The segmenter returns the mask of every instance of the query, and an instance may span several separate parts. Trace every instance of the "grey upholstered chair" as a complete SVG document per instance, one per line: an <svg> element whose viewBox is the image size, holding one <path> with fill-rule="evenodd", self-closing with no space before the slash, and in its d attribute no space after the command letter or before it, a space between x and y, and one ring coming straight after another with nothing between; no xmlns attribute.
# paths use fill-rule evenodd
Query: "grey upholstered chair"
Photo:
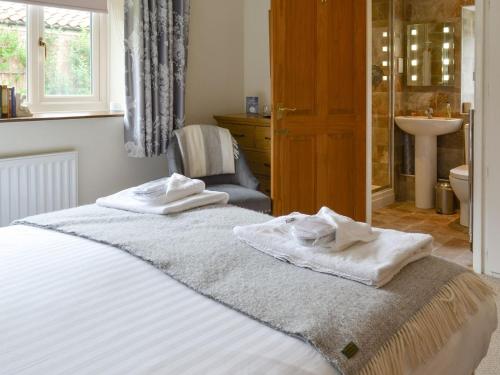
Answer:
<svg viewBox="0 0 500 375"><path fill-rule="evenodd" d="M249 168L245 156L240 148L239 157L235 162L236 173L227 175L209 176L201 178L206 184L208 190L227 192L230 197L229 204L260 212L271 213L271 201L269 197L259 191L259 182ZM179 144L175 135L172 139L167 152L169 175L175 173L184 174L184 169Z"/></svg>

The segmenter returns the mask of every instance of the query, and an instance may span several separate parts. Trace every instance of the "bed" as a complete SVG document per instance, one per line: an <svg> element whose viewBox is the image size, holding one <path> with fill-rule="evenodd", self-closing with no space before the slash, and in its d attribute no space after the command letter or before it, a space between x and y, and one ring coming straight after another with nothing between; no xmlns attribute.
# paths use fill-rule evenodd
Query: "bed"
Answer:
<svg viewBox="0 0 500 375"><path fill-rule="evenodd" d="M3 374L296 374L339 375L338 371L310 346L296 338L286 335L191 290L150 265L114 247L70 235L23 225L0 228L0 368ZM437 374L448 375L470 375L487 352L491 335L497 327L495 302L490 298L481 302L478 309L431 360L406 373L410 375Z"/></svg>

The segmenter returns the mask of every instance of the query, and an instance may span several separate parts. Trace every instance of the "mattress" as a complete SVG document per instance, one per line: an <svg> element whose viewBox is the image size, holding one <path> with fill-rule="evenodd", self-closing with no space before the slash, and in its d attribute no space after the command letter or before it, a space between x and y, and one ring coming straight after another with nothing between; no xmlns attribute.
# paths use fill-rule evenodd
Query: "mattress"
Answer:
<svg viewBox="0 0 500 375"><path fill-rule="evenodd" d="M0 229L0 374L241 374L297 374L336 375L340 374L319 354L304 342L272 329L218 303L199 295L148 264L114 248L75 237L31 227L15 226ZM496 308L493 299L482 303L479 310L432 360L413 371L408 371L408 375L438 374L447 375L470 375L487 353L491 334L496 328Z"/></svg>

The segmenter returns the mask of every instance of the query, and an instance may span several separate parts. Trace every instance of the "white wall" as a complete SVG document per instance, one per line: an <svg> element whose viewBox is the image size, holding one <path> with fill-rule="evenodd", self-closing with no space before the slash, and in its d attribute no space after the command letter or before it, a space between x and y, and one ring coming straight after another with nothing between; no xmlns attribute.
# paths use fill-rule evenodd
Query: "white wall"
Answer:
<svg viewBox="0 0 500 375"><path fill-rule="evenodd" d="M75 150L79 152L79 199L81 204L92 202L98 197L162 176L166 175L166 162L164 158L158 158L138 160L129 158L125 154L123 144L123 120L119 118L108 118L104 119L90 119L8 123L0 124L0 157L5 157L65 150ZM244 109L243 58L243 0L192 0L190 43L189 52L186 112L187 123L213 123L213 114L239 113ZM109 24L110 36L110 100L123 104L124 90L123 25L121 19L123 12L123 0L113 0L110 6L110 20Z"/></svg>
<svg viewBox="0 0 500 375"><path fill-rule="evenodd" d="M188 124L197 123L214 123L213 115L219 114L240 113L244 110L243 61L243 0L191 0L190 38L188 60L187 97L186 119Z"/></svg>
<svg viewBox="0 0 500 375"><path fill-rule="evenodd" d="M0 124L0 158L19 155L34 154L57 151L76 150L79 154L79 204L91 203L97 198L146 181L166 175L166 163L164 158L146 159L133 159L126 156L123 145L123 120L119 118L85 119Z"/></svg>
<svg viewBox="0 0 500 375"><path fill-rule="evenodd" d="M244 109L244 59L243 0L191 0L190 34L189 39L186 110L186 117L187 123L214 123L213 115L217 114L238 113ZM124 57L123 40L124 36L123 25L123 6L124 0L111 0L109 4L110 56L110 70L109 74L110 86L110 101L124 104Z"/></svg>
<svg viewBox="0 0 500 375"><path fill-rule="evenodd" d="M484 1L485 11L484 57L483 76L484 87L483 94L483 145L482 149L483 163L483 218L483 244L486 251L485 264L486 272L500 277L500 153L500 148L498 144L500 137L500 76L498 72L498 62L500 58L500 45L497 40L500 33L500 1Z"/></svg>
<svg viewBox="0 0 500 375"><path fill-rule="evenodd" d="M270 54L269 45L269 18L270 0L244 0L244 90L245 96L259 96L261 111L264 104L271 104Z"/></svg>

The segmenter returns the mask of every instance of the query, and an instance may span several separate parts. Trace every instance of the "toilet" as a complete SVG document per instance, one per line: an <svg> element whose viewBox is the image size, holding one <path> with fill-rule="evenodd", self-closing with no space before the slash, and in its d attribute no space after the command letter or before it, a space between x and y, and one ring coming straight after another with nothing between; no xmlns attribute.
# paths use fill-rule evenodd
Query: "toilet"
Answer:
<svg viewBox="0 0 500 375"><path fill-rule="evenodd" d="M470 196L469 173L469 144L470 140L469 133L469 126L468 124L464 126L465 138L465 148L466 164L458 167L450 171L450 182L453 190L460 202L460 224L466 227L469 227L469 217L470 213L469 210Z"/></svg>

